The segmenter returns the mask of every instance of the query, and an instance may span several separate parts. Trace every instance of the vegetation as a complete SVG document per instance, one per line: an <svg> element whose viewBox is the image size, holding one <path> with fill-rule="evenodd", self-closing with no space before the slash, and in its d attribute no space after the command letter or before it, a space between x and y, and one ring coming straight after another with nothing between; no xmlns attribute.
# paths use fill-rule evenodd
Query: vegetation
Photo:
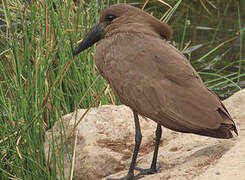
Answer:
<svg viewBox="0 0 245 180"><path fill-rule="evenodd" d="M55 122L61 120L62 115L72 112L77 109L106 104L116 104L118 101L107 84L98 74L93 60L94 52L94 47L82 53L77 57L72 57L72 48L98 20L100 11L109 4L109 0L105 4L101 1L101 7L98 6L97 1L75 1L29 1L14 0L10 1L3 0L0 9L1 36L0 43L0 158L0 179L56 179L58 173L54 170L50 171L48 162L45 158L44 147L44 135L46 130L51 128ZM176 32L172 42L187 55L190 61L198 70L207 85L214 90L221 90L219 95L225 97L238 90L244 85L244 34L245 28L241 20L245 11L241 9L243 1L233 1L229 0L224 4L219 0L214 5L213 1L205 0L195 1L196 3L185 1L161 1L140 1L134 4L139 7L145 7L146 11L151 12L156 16L169 22ZM224 23L231 7L234 15L232 20L237 22L227 28L231 35L225 36L219 33L226 31ZM62 162L63 155L61 152L55 163L59 164L61 177L64 176ZM206 21L211 17L216 18L215 25L210 22L201 24L200 18ZM55 155L56 147L50 151ZM121 2L111 0L110 3L116 3ZM163 12L168 11L168 16ZM197 34L201 31L201 37ZM62 139L66 137L61 134Z"/></svg>

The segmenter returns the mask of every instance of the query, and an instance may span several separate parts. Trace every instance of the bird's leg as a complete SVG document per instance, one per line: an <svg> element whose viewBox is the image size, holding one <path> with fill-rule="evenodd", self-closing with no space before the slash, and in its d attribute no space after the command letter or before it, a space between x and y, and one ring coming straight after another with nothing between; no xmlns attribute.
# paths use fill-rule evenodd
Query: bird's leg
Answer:
<svg viewBox="0 0 245 180"><path fill-rule="evenodd" d="M160 124L157 124L157 127L155 133L156 137L156 141L154 151L153 157L152 161L151 166L149 169L145 169L136 167L135 169L140 171L140 172L137 176L145 175L148 174L152 174L157 173L157 169L158 170L160 166L157 167L156 165L157 161L158 152L160 141L162 134L162 129Z"/></svg>
<svg viewBox="0 0 245 180"><path fill-rule="evenodd" d="M136 161L139 149L141 143L142 137L140 126L138 115L138 113L137 112L133 110L135 125L135 146L132 159L128 173L126 176L119 179L107 178L107 180L135 180L136 178L134 175L134 171L136 163ZM137 175L137 179L141 177Z"/></svg>

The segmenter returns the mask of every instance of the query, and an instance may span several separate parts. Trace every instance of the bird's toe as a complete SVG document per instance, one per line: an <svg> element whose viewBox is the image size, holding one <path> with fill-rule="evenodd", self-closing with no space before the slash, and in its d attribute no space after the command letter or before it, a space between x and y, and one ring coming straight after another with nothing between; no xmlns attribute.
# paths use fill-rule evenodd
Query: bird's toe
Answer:
<svg viewBox="0 0 245 180"><path fill-rule="evenodd" d="M158 165L156 167L152 167L148 169L141 168L137 167L135 167L135 170L140 171L140 173L136 175L136 177L150 174L154 174L157 173L160 168L160 164L156 164Z"/></svg>
<svg viewBox="0 0 245 180"><path fill-rule="evenodd" d="M134 180L137 178L133 175L127 175L123 177L118 179L119 178L107 178L107 180Z"/></svg>

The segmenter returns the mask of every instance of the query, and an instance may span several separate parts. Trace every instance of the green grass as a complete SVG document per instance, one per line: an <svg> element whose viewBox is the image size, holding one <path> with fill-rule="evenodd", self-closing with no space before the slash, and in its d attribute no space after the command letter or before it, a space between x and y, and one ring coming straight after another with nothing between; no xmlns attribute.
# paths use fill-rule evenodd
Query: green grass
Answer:
<svg viewBox="0 0 245 180"><path fill-rule="evenodd" d="M85 32L98 20L99 10L96 3L86 4L88 5L81 4L79 8L69 1L56 4L57 9L53 8L52 1L41 1L30 4L25 4L21 1L12 1L7 4L4 0L3 5L3 10L8 28L1 32L1 40L2 46L0 66L1 70L0 75L0 135L1 139L8 136L8 139L0 143L0 151L0 179L6 179L10 177L25 179L55 179L57 173L49 172L48 165L45 159L43 147L44 141L44 134L47 129L51 128L55 121L59 120L62 115L69 113L78 108L87 108L106 85L105 81L100 77L87 93L85 98L80 102L82 97L98 75L94 65L93 56L93 49L84 52L74 59L72 55L71 45L74 46L76 41L82 38ZM108 95L110 91L101 96L99 101L94 105L113 103L113 99ZM20 138L19 144L17 146L17 140ZM58 162L62 168L62 161Z"/></svg>
<svg viewBox="0 0 245 180"><path fill-rule="evenodd" d="M111 89L107 87L107 83L98 74L93 60L94 52L94 47L83 52L77 57L72 57L72 48L98 20L100 12L105 6L99 8L95 1L85 4L81 1L76 5L71 1L57 1L55 9L51 1L34 1L30 4L17 0L8 1L3 0L1 9L7 28L2 29L0 35L0 113L0 179L56 179L58 172L64 180L63 161L65 144L61 143L60 152L54 147L51 150L53 165L58 164L60 168L56 170L50 171L49 164L45 158L44 147L44 137L45 131L51 128L55 122L61 120L62 115L70 113L79 108L86 108L106 104L114 104L119 103ZM205 83L211 88L221 88L231 84L234 91L241 89L240 83L244 78L243 64L245 60L242 53L243 48L244 30L241 17L242 10L238 9L239 37L239 56L231 62L207 72L200 69L200 74L204 79ZM212 41L216 42L215 47L211 47L205 52L194 58L193 54L208 43L198 42L188 47L188 57L194 66L197 61L201 66L214 65L220 62L216 60L220 55L211 56L225 46L227 40L217 41L216 36L212 34ZM175 35L174 41L182 51L189 40L187 35L190 30L189 22L191 7L184 16L184 27L180 34ZM173 8L163 20L170 21L175 29L178 18L172 23L171 18L181 5L185 6L184 1L179 0L171 4ZM66 140L66 132L61 132L60 138ZM205 11L212 13L208 8L208 4L203 4ZM233 71L227 70L238 65L238 70ZM140 8L145 3L141 1ZM222 24L221 18L218 27ZM218 33L218 28L214 33ZM154 9L154 5L150 8Z"/></svg>

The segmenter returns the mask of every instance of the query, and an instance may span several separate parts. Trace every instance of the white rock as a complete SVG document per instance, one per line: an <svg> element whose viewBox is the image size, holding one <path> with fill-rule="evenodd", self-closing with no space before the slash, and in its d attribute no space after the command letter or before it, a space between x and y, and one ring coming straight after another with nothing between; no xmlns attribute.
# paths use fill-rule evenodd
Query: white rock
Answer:
<svg viewBox="0 0 245 180"><path fill-rule="evenodd" d="M232 178L238 180L245 180L245 130L245 90L241 90L226 100L224 102L234 119L239 131L239 136L231 140L223 140L195 135L174 132L163 127L163 132L161 144L159 151L158 160L161 166L159 173L143 177L142 180L155 180L164 179L177 180L192 179L199 180L214 179L227 180ZM97 180L109 176L114 178L118 178L126 175L131 159L132 152L134 147L134 132L135 134L133 115L132 111L128 107L121 105L119 106L108 105L97 108L92 108L82 121L77 127L78 131L74 171L74 176L81 180ZM137 161L137 166L146 168L150 166L154 144L156 123L150 120L144 118L140 118L142 133L143 137L139 155ZM56 122L52 130L46 133L45 151L48 158L48 149L52 147L52 131L53 131L56 146L61 140L61 132L60 128L63 123L67 135L74 128L74 122L77 122L86 110L82 109L75 114L68 114L63 117L63 121ZM58 148L57 153L61 150L65 151L64 161L65 177L68 178L70 174L71 162L71 157L74 138L72 137L65 143L68 148ZM59 172L59 166L56 166L57 172ZM50 157L50 162L54 161ZM54 168L52 163L50 168Z"/></svg>

